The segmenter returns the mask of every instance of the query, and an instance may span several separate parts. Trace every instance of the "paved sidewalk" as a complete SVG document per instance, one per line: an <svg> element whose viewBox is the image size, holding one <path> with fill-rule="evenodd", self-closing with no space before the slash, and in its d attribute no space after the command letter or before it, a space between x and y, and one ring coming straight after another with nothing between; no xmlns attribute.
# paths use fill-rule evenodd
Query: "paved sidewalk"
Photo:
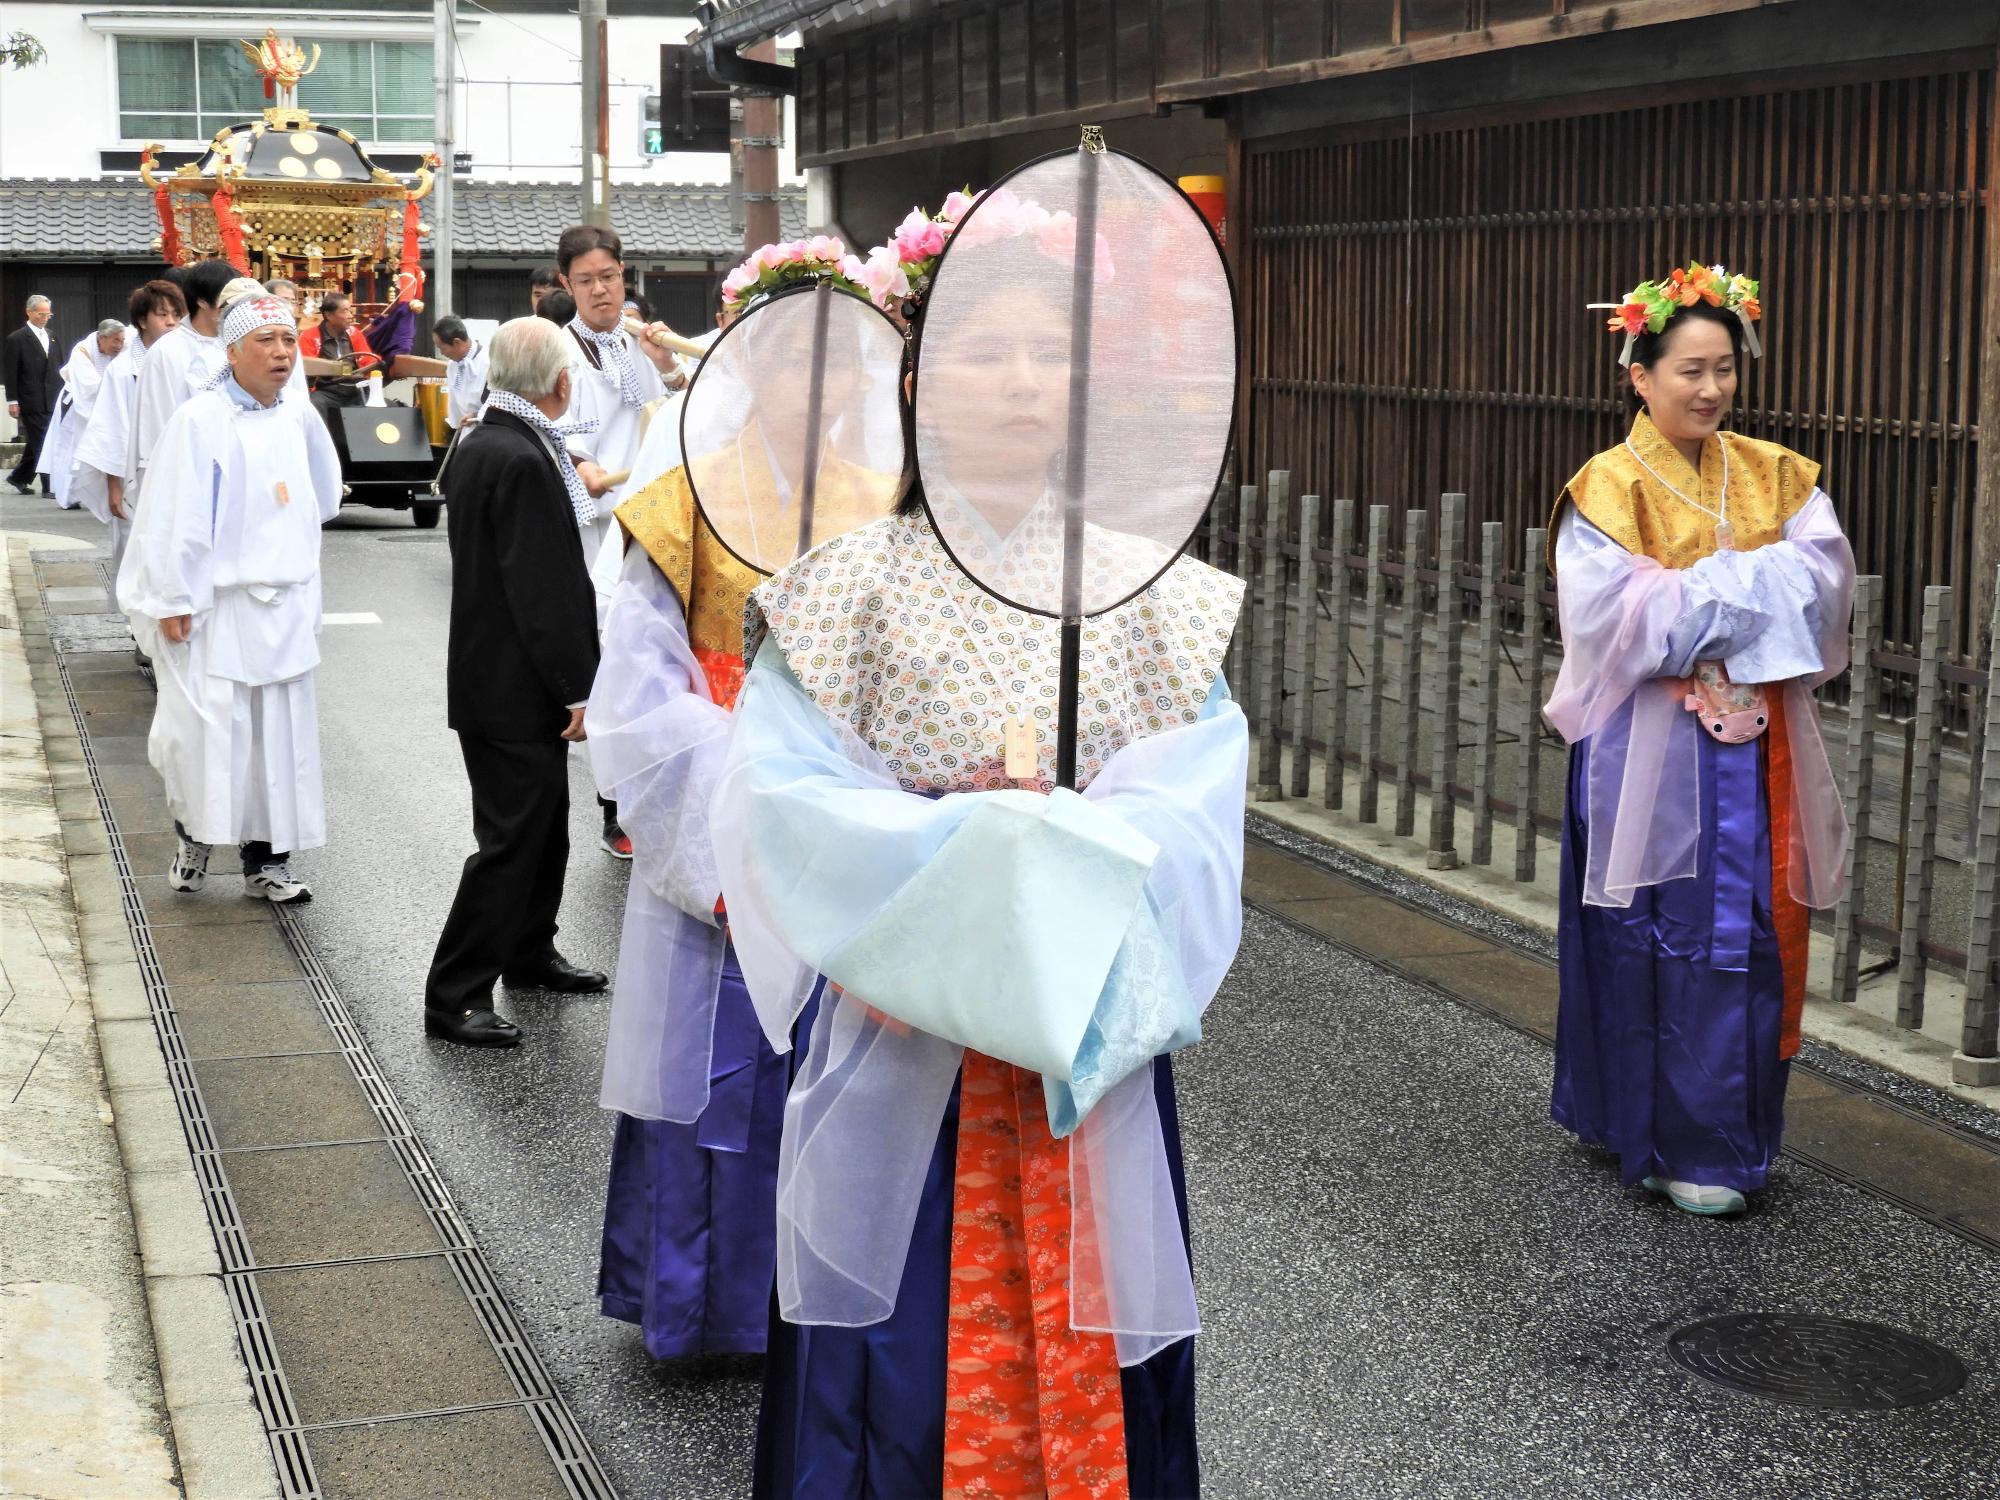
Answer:
<svg viewBox="0 0 2000 1500"><path fill-rule="evenodd" d="M47 622L33 591L17 600L10 567L0 567L0 1201L0 1453L0 1494L145 1500L178 1495L169 1423L143 1287L132 1271L137 1244L100 1056L92 984L75 913L54 776L72 780L82 757L45 744L29 657L48 660ZM5 561L26 564L25 543L16 541Z"/></svg>
<svg viewBox="0 0 2000 1500"><path fill-rule="evenodd" d="M295 913L244 897L235 850L217 848L201 893L172 892L163 877L174 839L158 776L145 761L154 689L132 661L97 553L59 562L13 543L12 588L43 633L27 650L64 821L47 846L58 875L66 851L72 882L159 1358L154 1408L165 1400L190 1499L245 1500L553 1500L609 1494L590 1452L327 976L297 929ZM96 1199L120 1204L115 1164Z"/></svg>

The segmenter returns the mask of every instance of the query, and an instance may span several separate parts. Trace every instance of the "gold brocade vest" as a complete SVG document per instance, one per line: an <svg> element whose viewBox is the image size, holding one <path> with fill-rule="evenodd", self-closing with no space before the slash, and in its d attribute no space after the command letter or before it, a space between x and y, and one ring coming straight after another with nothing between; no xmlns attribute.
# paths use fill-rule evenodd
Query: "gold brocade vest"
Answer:
<svg viewBox="0 0 2000 1500"><path fill-rule="evenodd" d="M1780 445L1722 431L1703 442L1699 474L1641 411L1635 420L1627 442L1594 455L1569 481L1555 507L1549 531L1550 562L1554 568L1554 546L1564 504L1573 504L1584 518L1630 552L1681 570L1716 551L1717 512L1726 511L1736 551L1748 551L1781 539L1784 525L1803 507L1817 487L1820 465ZM1725 448L1727 456L1726 508L1723 485Z"/></svg>
<svg viewBox="0 0 2000 1500"><path fill-rule="evenodd" d="M740 659L743 654L743 614L751 591L764 581L763 575L740 561L723 545L699 513L685 470L677 466L622 502L613 512L627 535L645 549L682 602L692 648Z"/></svg>

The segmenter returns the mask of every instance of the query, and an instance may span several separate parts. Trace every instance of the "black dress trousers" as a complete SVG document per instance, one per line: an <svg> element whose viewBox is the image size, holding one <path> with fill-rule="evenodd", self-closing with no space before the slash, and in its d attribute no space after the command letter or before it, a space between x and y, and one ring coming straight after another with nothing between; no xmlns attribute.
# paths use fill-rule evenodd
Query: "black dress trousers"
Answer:
<svg viewBox="0 0 2000 1500"><path fill-rule="evenodd" d="M32 486L36 478L40 455L45 441L50 421L49 414L29 411L24 405L17 420L18 436L23 445L19 461L8 477L10 483L19 486ZM44 493L48 493L48 482L44 481Z"/></svg>
<svg viewBox="0 0 2000 1500"><path fill-rule="evenodd" d="M493 985L503 974L538 969L552 957L569 850L568 744L558 738L527 740L490 739L461 732L459 737L471 791L476 851L468 858L433 959L426 986L426 1007L444 1013L491 1008Z"/></svg>

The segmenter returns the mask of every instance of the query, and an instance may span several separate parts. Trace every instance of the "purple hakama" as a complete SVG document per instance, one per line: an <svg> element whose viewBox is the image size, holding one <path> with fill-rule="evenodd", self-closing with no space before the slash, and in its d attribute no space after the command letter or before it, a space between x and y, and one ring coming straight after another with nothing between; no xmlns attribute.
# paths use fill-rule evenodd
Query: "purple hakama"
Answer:
<svg viewBox="0 0 2000 1500"><path fill-rule="evenodd" d="M725 954L716 1006L709 1101L692 1125L617 1115L597 1289L603 1314L641 1326L647 1352L657 1360L700 1354L763 1353L775 1260L774 1198L782 1118L789 1079L789 1060L776 1056L763 1038L732 950Z"/></svg>
<svg viewBox="0 0 2000 1500"><path fill-rule="evenodd" d="M1617 1155L1627 1185L1651 1176L1750 1191L1762 1188L1779 1147L1789 1062L1781 1058L1783 977L1771 903L1771 841L1764 769L1765 740L1726 746L1702 735L1700 745L1700 841L1696 876L1639 888L1626 908L1584 904L1580 877L1588 842L1586 743L1572 753L1561 861L1560 994L1553 1116L1563 1127ZM1601 733L1622 734L1630 716L1619 716Z"/></svg>

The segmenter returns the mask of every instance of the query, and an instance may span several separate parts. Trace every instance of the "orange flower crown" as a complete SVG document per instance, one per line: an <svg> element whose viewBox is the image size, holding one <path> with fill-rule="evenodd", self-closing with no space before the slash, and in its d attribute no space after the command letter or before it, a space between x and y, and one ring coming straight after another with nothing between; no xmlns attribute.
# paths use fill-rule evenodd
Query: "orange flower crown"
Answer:
<svg viewBox="0 0 2000 1500"><path fill-rule="evenodd" d="M1761 357L1761 345L1752 325L1761 318L1758 282L1742 274L1732 274L1722 265L1704 266L1698 263L1675 269L1659 281L1642 281L1617 303L1590 305L1613 312L1606 329L1625 338L1620 365L1629 365L1635 339L1644 332L1659 334L1673 317L1686 308L1704 302L1733 313L1742 324L1752 357Z"/></svg>

